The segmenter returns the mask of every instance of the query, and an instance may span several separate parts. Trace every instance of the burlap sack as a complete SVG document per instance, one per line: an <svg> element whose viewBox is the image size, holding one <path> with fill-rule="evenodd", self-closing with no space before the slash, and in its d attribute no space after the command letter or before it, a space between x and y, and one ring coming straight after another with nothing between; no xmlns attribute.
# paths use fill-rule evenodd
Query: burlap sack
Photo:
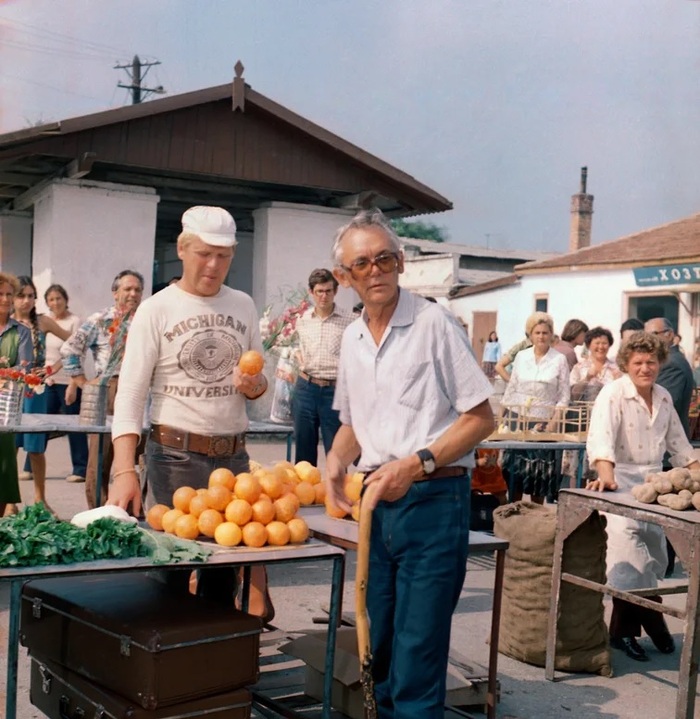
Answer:
<svg viewBox="0 0 700 719"><path fill-rule="evenodd" d="M499 647L501 653L521 661L538 666L545 666L547 628L551 596L553 553L556 524L556 508L527 502L516 502L494 510L494 534L510 542L506 555ZM607 630L605 625L602 594L564 583L561 588L556 657L556 670L597 673L606 676L612 675ZM604 519L594 514L568 538L563 571L604 583L606 540Z"/></svg>

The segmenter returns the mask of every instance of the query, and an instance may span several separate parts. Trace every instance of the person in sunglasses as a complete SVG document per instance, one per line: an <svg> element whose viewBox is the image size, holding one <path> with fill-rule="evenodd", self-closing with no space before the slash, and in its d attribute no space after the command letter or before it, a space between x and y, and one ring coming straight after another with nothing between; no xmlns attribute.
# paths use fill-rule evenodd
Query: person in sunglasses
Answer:
<svg viewBox="0 0 700 719"><path fill-rule="evenodd" d="M370 616L375 694L380 719L442 719L452 616L462 588L466 570L470 508L470 469L474 467L474 447L494 430L494 418L488 399L493 391L472 352L467 336L456 318L445 309L399 287L399 276L405 267L397 236L379 210L363 211L337 232L333 248L334 276L343 287L355 289L365 306L361 315L346 329L342 340L334 406L340 413L341 424L325 463L329 501L349 511L342 487L347 468L359 455L358 468L365 473L365 488L375 485L367 605Z"/></svg>

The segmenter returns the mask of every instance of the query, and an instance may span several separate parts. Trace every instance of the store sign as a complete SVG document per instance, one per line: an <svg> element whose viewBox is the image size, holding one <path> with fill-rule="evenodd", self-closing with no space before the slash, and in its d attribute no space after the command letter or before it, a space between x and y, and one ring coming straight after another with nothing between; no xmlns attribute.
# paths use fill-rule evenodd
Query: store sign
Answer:
<svg viewBox="0 0 700 719"><path fill-rule="evenodd" d="M636 285L641 287L696 283L700 284L700 263L692 263L694 264L671 265L637 268L633 269Z"/></svg>

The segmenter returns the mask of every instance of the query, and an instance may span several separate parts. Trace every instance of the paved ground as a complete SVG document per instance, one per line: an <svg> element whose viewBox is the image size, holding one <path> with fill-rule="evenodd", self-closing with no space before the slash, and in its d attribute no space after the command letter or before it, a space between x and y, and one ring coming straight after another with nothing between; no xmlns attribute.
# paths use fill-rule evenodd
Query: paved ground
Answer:
<svg viewBox="0 0 700 719"><path fill-rule="evenodd" d="M655 651L648 640L642 640L653 660L641 666L615 651L614 656L615 677L610 678L586 675L566 675L555 683L545 681L543 669L526 665L504 657L498 657L502 696L498 714L503 719L635 719L640 716L655 719L674 715L674 710L679 654L664 657ZM295 631L313 628L312 617L321 614L321 605L328 602L330 579L330 564L273 568L270 574L273 595L277 612L274 624L284 630ZM486 640L489 631L494 562L488 557L475 557L469 564L467 579L453 622L453 647L474 661L486 666L488 654ZM50 442L48 455L49 477L47 498L63 519L84 508L83 486L66 483L63 479L70 471L67 441L63 438ZM20 663L20 692L18 708L18 719L31 719L42 716L29 703L28 680L28 661L22 649ZM8 593L5 585L0 585L0 676L5 676L8 614ZM284 458L284 446L280 443L262 443L251 446L251 455L260 462L269 462ZM352 606L354 563L349 555L345 601L345 606ZM679 621L671 619L669 623L679 644L681 627ZM4 715L4 681L0 679L0 717ZM31 484L25 481L22 485L23 498L31 500ZM671 601L683 601L678 597Z"/></svg>

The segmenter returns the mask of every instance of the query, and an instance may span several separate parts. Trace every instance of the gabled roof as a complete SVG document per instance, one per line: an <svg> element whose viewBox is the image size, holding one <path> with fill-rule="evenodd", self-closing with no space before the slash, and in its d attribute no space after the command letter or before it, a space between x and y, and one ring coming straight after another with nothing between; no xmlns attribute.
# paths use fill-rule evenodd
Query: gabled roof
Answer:
<svg viewBox="0 0 700 719"><path fill-rule="evenodd" d="M515 269L518 274L545 273L555 270L604 269L647 266L660 264L685 263L700 260L700 213L691 216L614 240L582 249L576 252L561 255L551 259L518 265Z"/></svg>
<svg viewBox="0 0 700 719"><path fill-rule="evenodd" d="M337 208L378 206L391 216L406 216L451 210L452 202L408 174L246 86L237 65L237 75L231 83L46 124L0 135L0 196L8 209L16 209L12 201L45 180L66 177L82 177L99 181L155 187L161 198L158 216L167 213L178 219L182 204L220 204L232 210L237 221L265 201L285 201Z"/></svg>

